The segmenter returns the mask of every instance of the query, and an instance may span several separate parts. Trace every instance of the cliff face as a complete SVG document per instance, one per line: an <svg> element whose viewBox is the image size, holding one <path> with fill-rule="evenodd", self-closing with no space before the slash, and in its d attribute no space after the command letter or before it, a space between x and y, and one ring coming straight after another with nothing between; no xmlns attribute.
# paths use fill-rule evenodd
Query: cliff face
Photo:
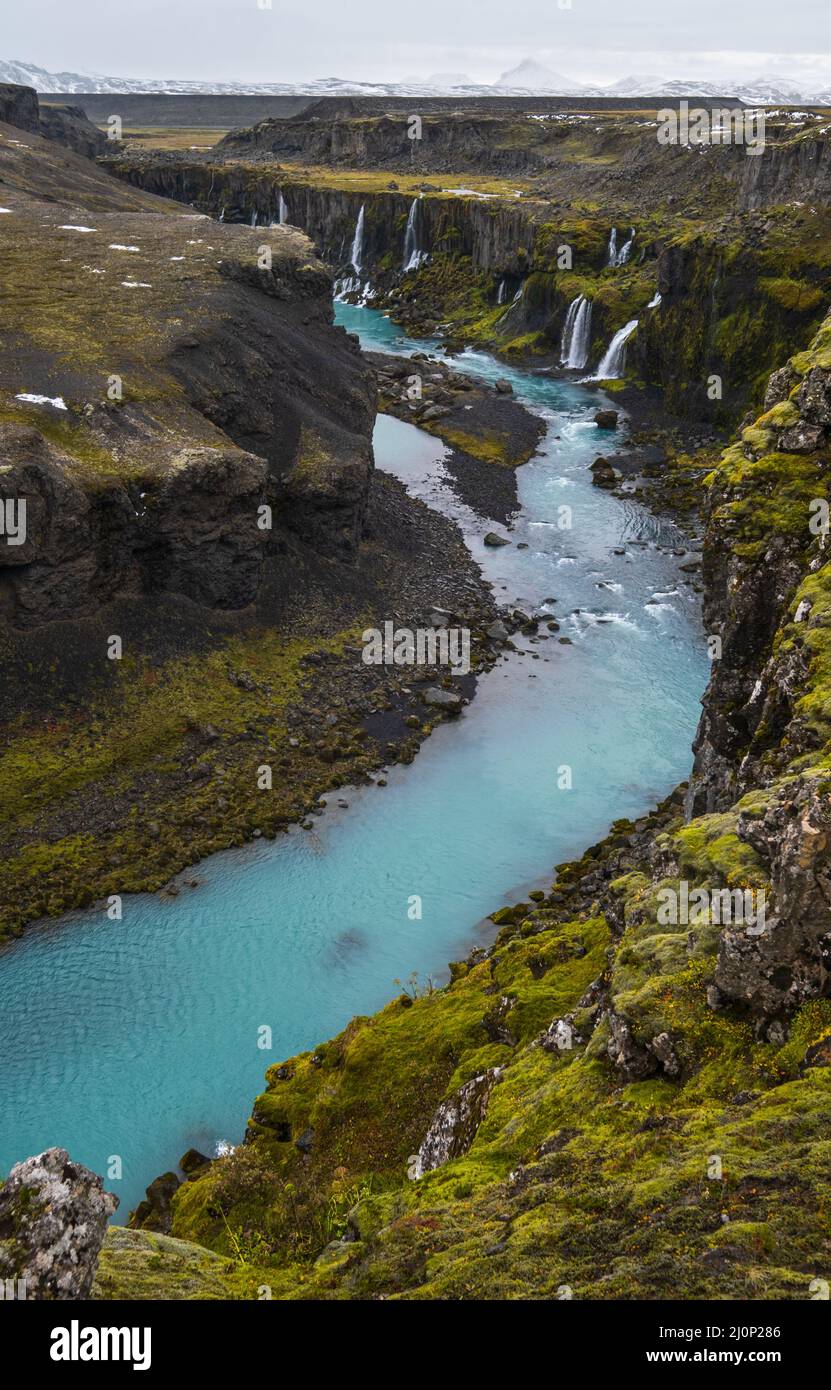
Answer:
<svg viewBox="0 0 831 1390"><path fill-rule="evenodd" d="M39 109L37 94L33 88L3 82L0 86L0 118L3 122L34 133L38 133Z"/></svg>
<svg viewBox="0 0 831 1390"><path fill-rule="evenodd" d="M372 466L371 437L375 400L373 381L351 341L332 326L331 281L303 234L288 228L260 232L212 225L171 203L132 193L75 155L66 154L57 170L47 142L6 127L0 138L4 204L0 264L9 296L7 347L0 373L0 427L3 456L0 496L11 507L25 501L28 519L23 543L0 545L0 614L18 629L90 613L119 595L179 592L208 607L240 608L256 599L268 559L289 531L323 554L349 556L359 541ZM271 508L272 526L262 526L265 507Z"/></svg>
<svg viewBox="0 0 831 1390"><path fill-rule="evenodd" d="M229 1297L266 1282L277 1298L811 1298L831 1270L831 1230L818 1213L827 1189L827 1114L831 1093L831 809L827 768L831 737L830 561L813 519L830 500L826 455L831 417L831 319L807 348L772 376L762 417L744 428L707 481L706 624L717 645L690 788L682 788L648 817L615 824L608 839L559 870L549 893L494 914L500 929L494 945L452 966L448 988L402 996L371 1019L357 1019L336 1039L270 1069L241 1150L198 1171L177 1190L172 1209L173 1236L186 1242L195 1278L213 1281L208 1253L245 1249L248 1267L225 1280ZM167 1297L175 1275L149 1269L140 1230L104 1252L99 1293L119 1297L152 1280L154 1297ZM140 1216L151 1228L158 1216L150 1205Z"/></svg>
<svg viewBox="0 0 831 1390"><path fill-rule="evenodd" d="M663 148L641 135L636 149L606 148L589 210L580 204L584 166L564 163L554 189L538 179L522 188L522 196L505 180L450 194L439 177L411 172L394 178L283 167L230 154L202 161L128 151L107 163L114 173L137 186L179 199L224 220L268 225L280 215L309 233L324 258L358 295L371 285L374 301L415 336L429 336L442 327L452 339L484 344L504 353L558 354L569 305L581 294L592 303L588 366L597 366L617 330L635 318L639 324L627 347L625 372L629 379L660 390L667 409L682 417L732 427L747 407L760 400L768 374L817 328L831 289L831 209L819 183L817 205L790 203L773 214L752 209L733 183L725 185L720 161L729 156L744 181L750 166L768 171L751 177L768 181L771 199L779 189L777 169L795 159L821 161L822 137L807 136L792 146L772 143L762 156L735 158L737 151L707 150L694 185L688 189L690 151ZM634 187L662 180L651 204L634 205L625 173L632 158ZM628 262L611 268L607 262L611 229L616 227L620 245L635 233ZM415 204L413 245L425 262L407 272L407 224ZM353 241L363 208L359 274L352 265ZM561 259L563 246L570 248L571 265Z"/></svg>
<svg viewBox="0 0 831 1390"><path fill-rule="evenodd" d="M775 142L764 158L748 160L743 170L739 195L742 207L753 208L783 204L794 200L827 203L831 197L831 143L828 138L827 123L823 121L816 133L800 131Z"/></svg>
<svg viewBox="0 0 831 1390"><path fill-rule="evenodd" d="M109 142L106 136L93 125L82 108L73 106L40 106L35 89L14 84L0 83L0 123L8 124L66 146L91 159L108 152Z"/></svg>

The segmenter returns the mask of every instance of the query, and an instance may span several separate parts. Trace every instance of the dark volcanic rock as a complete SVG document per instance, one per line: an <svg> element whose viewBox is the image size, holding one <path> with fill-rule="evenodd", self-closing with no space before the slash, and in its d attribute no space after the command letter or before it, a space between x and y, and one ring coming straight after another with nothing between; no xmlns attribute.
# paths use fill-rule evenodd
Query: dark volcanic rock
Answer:
<svg viewBox="0 0 831 1390"><path fill-rule="evenodd" d="M102 1180L83 1166L73 1163L64 1149L52 1148L15 1166L0 1191L0 1280L25 1280L25 1296L30 1299L55 1300L87 1299L93 1282L109 1216L117 1209L118 1198L103 1191Z"/></svg>
<svg viewBox="0 0 831 1390"><path fill-rule="evenodd" d="M42 105L34 88L13 84L0 84L0 122L10 125L64 145L84 156L94 158L111 151L111 142L87 117L85 111L79 106Z"/></svg>
<svg viewBox="0 0 831 1390"><path fill-rule="evenodd" d="M259 586L267 535L257 527L257 506L265 500L265 461L233 449L184 449L173 459L171 475L154 486L150 479L141 500L137 488L115 480L90 492L73 473L70 461L33 428L0 425L0 447L6 467L0 475L0 499L26 499L27 531L25 543L0 549L0 615L20 628L89 614L117 593L166 589L185 594L208 607L235 608L253 602Z"/></svg>
<svg viewBox="0 0 831 1390"><path fill-rule="evenodd" d="M609 461L603 457L598 457L590 467L593 485L603 488L611 488L616 485L617 477L615 470Z"/></svg>
<svg viewBox="0 0 831 1390"><path fill-rule="evenodd" d="M3 83L0 87L0 121L24 130L37 133L39 128L39 111L38 98L35 89L20 85Z"/></svg>
<svg viewBox="0 0 831 1390"><path fill-rule="evenodd" d="M617 428L619 416L619 412L612 409L601 409L596 412L594 418L594 423L600 428L606 430L613 430Z"/></svg>
<svg viewBox="0 0 831 1390"><path fill-rule="evenodd" d="M177 1174L171 1171L158 1176L147 1187L145 1197L130 1215L128 1225L135 1229L146 1229L168 1234L172 1227L172 1202L176 1192L181 1184L181 1180Z"/></svg>
<svg viewBox="0 0 831 1390"><path fill-rule="evenodd" d="M87 117L83 109L75 106L53 106L41 104L39 114L39 133L46 138L67 146L82 156L93 159L112 151L112 142Z"/></svg>

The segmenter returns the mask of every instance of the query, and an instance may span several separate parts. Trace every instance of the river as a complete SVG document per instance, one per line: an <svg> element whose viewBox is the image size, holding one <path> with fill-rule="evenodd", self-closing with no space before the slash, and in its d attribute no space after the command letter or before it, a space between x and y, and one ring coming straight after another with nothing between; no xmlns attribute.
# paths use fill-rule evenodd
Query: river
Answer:
<svg viewBox="0 0 831 1390"><path fill-rule="evenodd" d="M459 721L439 727L411 766L390 769L384 790L373 785L347 791L348 811L332 806L307 830L215 856L198 866L199 887L171 899L147 894L126 899L120 924L95 909L35 927L0 952L0 1169L54 1144L103 1175L118 1156L124 1175L105 1184L120 1196L122 1222L153 1176L172 1167L189 1145L213 1155L221 1143L238 1142L267 1066L328 1038L355 1014L377 1010L410 974L445 980L447 963L488 938L487 913L551 879L551 867L602 836L613 818L642 813L688 773L699 696L709 676L696 594L679 569L678 535L670 524L591 485L587 467L598 450L593 414L602 394L467 353L456 364L481 375L510 377L517 395L543 414L549 427L540 455L518 471L521 511L509 535L528 549L484 547L483 534L495 527L458 501L442 464L444 445L410 425L380 416L375 433L376 464L401 478L412 492L457 519L499 598L526 607L551 598L562 631L501 662L480 681L476 697ZM338 318L370 348L398 352L415 347L375 310L338 305ZM423 899L421 920L407 915L412 894ZM572 789L558 788L558 768L571 768ZM563 504L572 507L572 529L557 526ZM271 1051L258 1047L263 1024L272 1030Z"/></svg>

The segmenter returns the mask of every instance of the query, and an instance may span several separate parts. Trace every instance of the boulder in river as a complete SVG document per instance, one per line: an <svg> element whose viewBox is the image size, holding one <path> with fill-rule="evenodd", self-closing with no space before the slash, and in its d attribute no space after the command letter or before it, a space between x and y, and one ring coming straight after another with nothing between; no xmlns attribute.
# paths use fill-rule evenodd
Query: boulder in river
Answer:
<svg viewBox="0 0 831 1390"><path fill-rule="evenodd" d="M594 422L598 428L609 430L613 430L617 428L619 416L619 412L613 409L602 409L597 411L594 418Z"/></svg>
<svg viewBox="0 0 831 1390"><path fill-rule="evenodd" d="M500 547L512 544L509 540L493 532L489 532L484 537L484 545L491 547Z"/></svg>
<svg viewBox="0 0 831 1390"><path fill-rule="evenodd" d="M610 488L615 486L617 477L614 469L607 459L599 456L590 467L593 485L604 488Z"/></svg>
<svg viewBox="0 0 831 1390"><path fill-rule="evenodd" d="M504 379L497 379L494 383L494 388L497 393L506 395L513 394L513 388L510 380Z"/></svg>

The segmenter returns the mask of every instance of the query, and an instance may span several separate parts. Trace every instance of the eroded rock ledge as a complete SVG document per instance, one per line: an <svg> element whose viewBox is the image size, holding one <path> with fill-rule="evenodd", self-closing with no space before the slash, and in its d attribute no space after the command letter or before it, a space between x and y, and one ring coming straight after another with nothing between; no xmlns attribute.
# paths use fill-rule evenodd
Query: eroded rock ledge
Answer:
<svg viewBox="0 0 831 1390"><path fill-rule="evenodd" d="M261 230L218 226L171 203L127 190L80 157L67 152L55 166L54 147L35 134L0 126L0 160L5 202L0 260L10 302L7 345L0 374L0 500L28 503L25 543L0 546L0 616L16 628L87 614L121 594L183 593L205 607L240 608L256 600L269 556L282 548L289 531L324 555L353 555L361 535L372 468L371 432L375 405L374 383L353 342L332 324L331 280L303 235L292 228Z"/></svg>

